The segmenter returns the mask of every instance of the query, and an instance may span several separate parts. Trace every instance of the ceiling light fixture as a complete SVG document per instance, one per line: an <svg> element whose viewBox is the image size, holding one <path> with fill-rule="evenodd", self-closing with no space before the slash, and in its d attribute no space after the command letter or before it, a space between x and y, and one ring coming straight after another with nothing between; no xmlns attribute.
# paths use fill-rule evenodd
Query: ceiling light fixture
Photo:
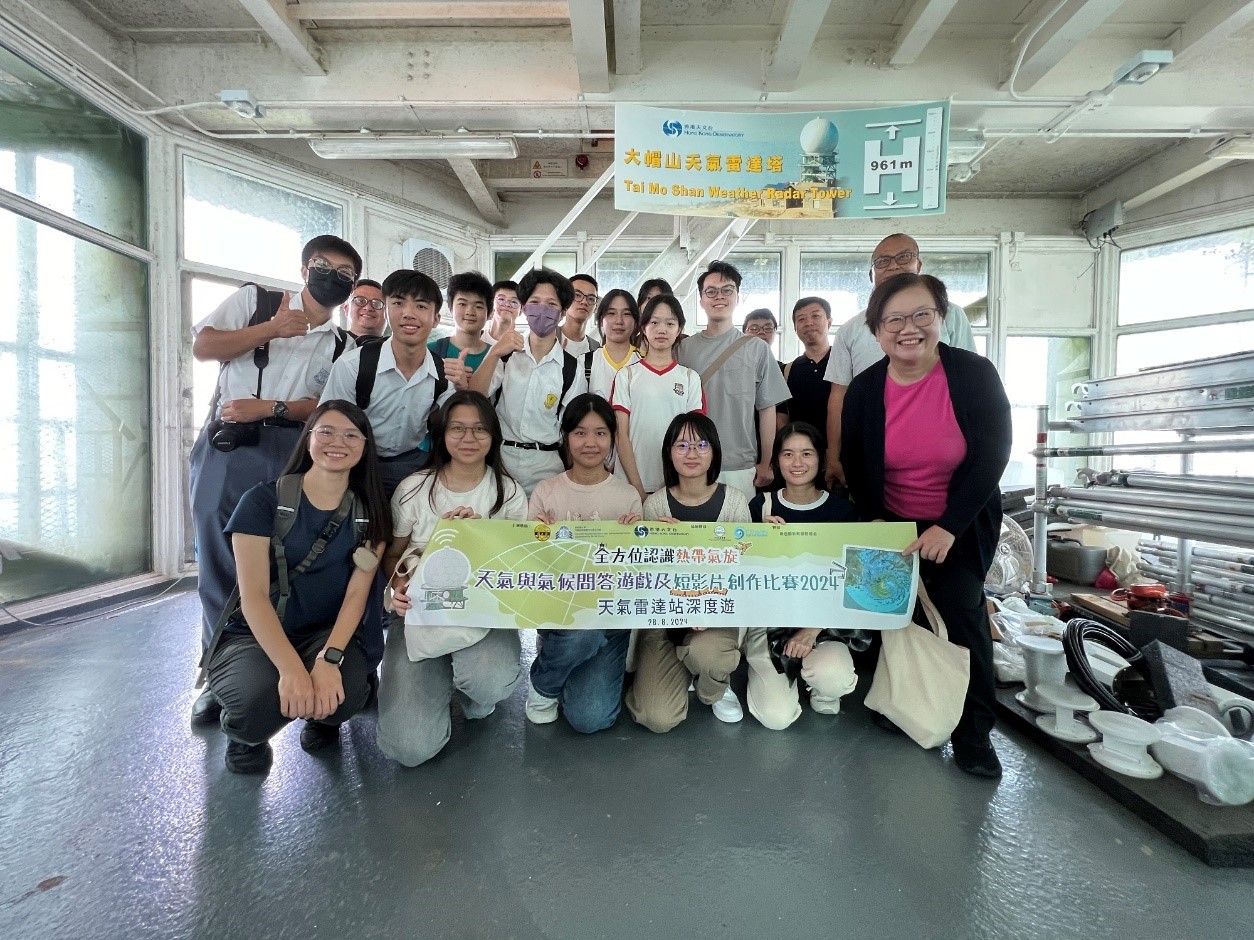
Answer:
<svg viewBox="0 0 1254 940"><path fill-rule="evenodd" d="M1172 62L1174 55L1170 50L1158 50L1144 49L1122 64L1113 74L1112 85L1143 84Z"/></svg>
<svg viewBox="0 0 1254 940"><path fill-rule="evenodd" d="M950 166L947 176L949 182L961 184L969 182L980 170L980 165L978 161L966 162Z"/></svg>
<svg viewBox="0 0 1254 940"><path fill-rule="evenodd" d="M430 136L425 137L327 138L309 138L309 146L313 152L324 159L512 159L518 157L518 145L513 136Z"/></svg>
<svg viewBox="0 0 1254 940"><path fill-rule="evenodd" d="M245 118L258 118L265 117L266 109L258 103L248 90L222 90L219 95L220 101L238 115Z"/></svg>

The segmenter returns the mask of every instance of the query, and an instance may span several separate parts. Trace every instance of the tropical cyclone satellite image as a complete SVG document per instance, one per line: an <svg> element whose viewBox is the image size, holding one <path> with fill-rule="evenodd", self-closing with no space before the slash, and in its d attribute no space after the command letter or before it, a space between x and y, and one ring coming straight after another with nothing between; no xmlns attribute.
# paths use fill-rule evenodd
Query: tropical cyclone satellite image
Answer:
<svg viewBox="0 0 1254 940"><path fill-rule="evenodd" d="M911 559L891 550L848 546L845 552L845 567L844 604L846 608L884 614L902 614L909 610L913 577L913 564Z"/></svg>

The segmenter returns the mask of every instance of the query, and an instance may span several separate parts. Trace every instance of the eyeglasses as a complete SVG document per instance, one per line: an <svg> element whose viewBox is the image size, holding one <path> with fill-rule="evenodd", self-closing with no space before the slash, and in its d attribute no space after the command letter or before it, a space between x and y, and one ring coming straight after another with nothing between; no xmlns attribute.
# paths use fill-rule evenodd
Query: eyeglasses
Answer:
<svg viewBox="0 0 1254 940"><path fill-rule="evenodd" d="M737 286L728 284L721 287L707 287L701 291L702 295L708 299L716 299L720 297L726 298L730 298L735 295L737 291Z"/></svg>
<svg viewBox="0 0 1254 940"><path fill-rule="evenodd" d="M933 323L938 313L937 308L922 308L909 315L898 315L883 317L880 322L881 328L889 333L899 333L904 329L908 320L921 329Z"/></svg>
<svg viewBox="0 0 1254 940"><path fill-rule="evenodd" d="M903 267L912 263L919 258L917 251L907 250L894 255L886 255L873 257L872 262L872 266L877 269L882 269L894 264Z"/></svg>
<svg viewBox="0 0 1254 940"><path fill-rule="evenodd" d="M752 321L744 326L743 331L745 334L761 336L772 335L776 332L777 327L768 322L758 321Z"/></svg>
<svg viewBox="0 0 1254 940"><path fill-rule="evenodd" d="M585 302L590 305L595 305L600 297L595 293L585 293L577 289L574 289L574 298L575 302Z"/></svg>
<svg viewBox="0 0 1254 940"><path fill-rule="evenodd" d="M490 436L490 431L488 427L479 424L473 425L466 425L455 423L447 426L446 434L458 439L463 439L468 434L472 435L475 440L482 440Z"/></svg>
<svg viewBox="0 0 1254 940"><path fill-rule="evenodd" d="M359 308L364 308L368 306L377 311L383 310L385 306L385 302L380 299L374 299L361 296L355 296L351 298L352 304Z"/></svg>
<svg viewBox="0 0 1254 940"><path fill-rule="evenodd" d="M672 450L681 456L685 456L694 451L699 455L703 456L709 453L711 445L709 441L705 440L699 440L694 442L690 441L677 441L672 446Z"/></svg>
<svg viewBox="0 0 1254 940"><path fill-rule="evenodd" d="M334 272L339 279L351 284L356 283L358 275L356 270L350 266L334 267L326 258L314 257L309 260L307 267L312 270L324 274Z"/></svg>
<svg viewBox="0 0 1254 940"><path fill-rule="evenodd" d="M318 426L312 430L322 443L332 443L338 439L351 446L356 446L365 442L365 435L358 431L353 429L341 431L329 426Z"/></svg>
<svg viewBox="0 0 1254 940"><path fill-rule="evenodd" d="M521 308L521 303L516 299L512 299L503 297L499 297L494 300L494 306L506 309L517 310Z"/></svg>

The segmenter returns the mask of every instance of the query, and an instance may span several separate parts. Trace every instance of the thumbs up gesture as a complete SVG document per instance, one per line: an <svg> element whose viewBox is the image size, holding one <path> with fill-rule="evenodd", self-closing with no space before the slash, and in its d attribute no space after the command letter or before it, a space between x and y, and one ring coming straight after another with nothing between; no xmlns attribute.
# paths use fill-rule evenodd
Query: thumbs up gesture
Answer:
<svg viewBox="0 0 1254 940"><path fill-rule="evenodd" d="M293 311L290 307L290 292L284 292L282 299L270 324L275 333L275 338L288 338L305 335L309 331L310 325L310 320L308 315L302 311Z"/></svg>
<svg viewBox="0 0 1254 940"><path fill-rule="evenodd" d="M464 349L459 352L457 358L447 358L443 360L445 375L453 387L459 390L464 390L468 388L469 379L473 372L466 362L468 351Z"/></svg>

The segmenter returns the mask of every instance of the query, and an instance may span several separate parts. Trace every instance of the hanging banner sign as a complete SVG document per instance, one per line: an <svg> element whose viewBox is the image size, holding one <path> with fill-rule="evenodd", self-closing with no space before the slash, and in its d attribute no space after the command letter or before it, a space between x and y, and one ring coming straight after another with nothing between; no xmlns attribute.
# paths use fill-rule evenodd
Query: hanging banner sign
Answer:
<svg viewBox="0 0 1254 940"><path fill-rule="evenodd" d="M537 523L490 520L442 520L436 527L408 591L412 605L405 620L409 625L526 629L530 628L605 629L718 627L801 627L886 630L904 627L912 615L918 580L917 555L900 555L916 536L914 523L800 524L669 524L651 521L633 526L596 522Z"/></svg>
<svg viewBox="0 0 1254 940"><path fill-rule="evenodd" d="M864 218L942 214L945 210L947 141L949 128L949 102L937 102L868 110L781 113L713 112L617 104L615 122L616 209L670 214L757 218Z"/></svg>

